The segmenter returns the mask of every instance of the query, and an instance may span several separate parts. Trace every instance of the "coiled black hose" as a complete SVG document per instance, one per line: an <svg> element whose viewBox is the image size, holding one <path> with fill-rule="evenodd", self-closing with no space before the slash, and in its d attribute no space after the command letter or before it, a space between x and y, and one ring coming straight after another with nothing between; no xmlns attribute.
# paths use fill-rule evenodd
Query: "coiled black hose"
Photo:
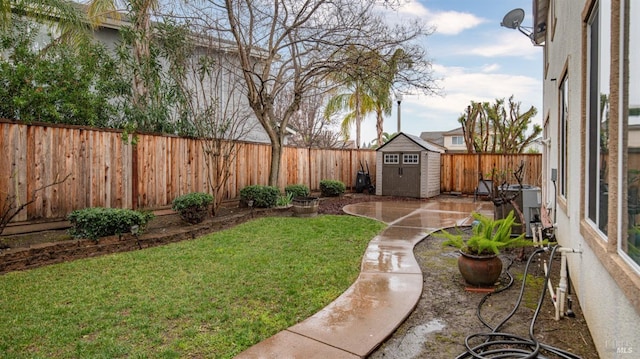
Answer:
<svg viewBox="0 0 640 359"><path fill-rule="evenodd" d="M483 297L478 306L477 315L479 319L492 332L472 334L466 337L465 342L466 352L459 355L456 359L473 358L538 358L542 359L547 358L540 353L547 352L563 359L581 359L581 357L561 349L538 342L534 334L535 323L543 304L551 271L552 260L558 247L554 246L551 251L548 270L544 282L543 288L538 301L537 307L529 327L529 338L525 338L512 334L499 332L500 328L515 314L522 301L529 267L535 255L548 249L539 248L530 255L525 268L520 292L513 309L496 327L492 327L481 317L481 308L485 301L492 295L508 289L514 282L513 277L508 270L513 262L508 266L506 272L510 279L509 283L503 288L493 293L490 293ZM484 342L472 347L471 341L477 338L485 338Z"/></svg>

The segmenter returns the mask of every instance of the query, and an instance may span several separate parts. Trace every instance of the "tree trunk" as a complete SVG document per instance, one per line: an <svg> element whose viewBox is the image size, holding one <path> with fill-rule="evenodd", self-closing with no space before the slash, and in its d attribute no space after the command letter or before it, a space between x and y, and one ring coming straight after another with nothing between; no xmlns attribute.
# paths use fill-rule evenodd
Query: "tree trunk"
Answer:
<svg viewBox="0 0 640 359"><path fill-rule="evenodd" d="M272 186L278 187L278 181L281 162L283 148L281 142L276 143L274 140L271 145L272 150L270 171L269 178L269 185Z"/></svg>
<svg viewBox="0 0 640 359"><path fill-rule="evenodd" d="M379 109L377 112L377 120L376 124L377 136L377 145L378 147L382 146L383 126L383 122L384 120L382 112Z"/></svg>

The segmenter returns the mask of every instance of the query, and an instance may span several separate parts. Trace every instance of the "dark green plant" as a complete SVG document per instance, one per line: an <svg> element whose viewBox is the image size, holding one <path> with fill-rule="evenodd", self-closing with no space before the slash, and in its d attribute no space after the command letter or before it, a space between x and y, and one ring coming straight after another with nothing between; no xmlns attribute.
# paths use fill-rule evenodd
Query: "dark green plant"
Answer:
<svg viewBox="0 0 640 359"><path fill-rule="evenodd" d="M303 184L293 184L285 187L285 193L288 194L292 194L292 198L299 197L305 197L309 196L310 192L309 188L305 185Z"/></svg>
<svg viewBox="0 0 640 359"><path fill-rule="evenodd" d="M143 232L147 224L155 216L150 212L146 212L136 211L128 209L94 207L73 211L67 217L72 226L69 230L69 233L76 238L85 238L95 240L101 237L116 235L132 232L139 234Z"/></svg>
<svg viewBox="0 0 640 359"><path fill-rule="evenodd" d="M320 188L322 196L329 197L333 197L338 196L344 193L346 189L345 184L339 181L335 180L321 180L320 183Z"/></svg>
<svg viewBox="0 0 640 359"><path fill-rule="evenodd" d="M42 122L107 127L116 112L115 106L110 102L120 85L119 76L113 76L115 70L115 63L104 46L87 41L82 41L71 46L63 42L52 42L43 49L37 40L43 25L33 21L29 21L14 15L9 30L0 33L0 76L0 117L28 122Z"/></svg>
<svg viewBox="0 0 640 359"><path fill-rule="evenodd" d="M282 195L278 197L276 204L277 207L285 207L291 204L293 198L293 194L291 193L287 193L284 195Z"/></svg>
<svg viewBox="0 0 640 359"><path fill-rule="evenodd" d="M153 23L147 53L138 58L132 53L131 48L135 46L141 35L142 30L127 26L122 27L119 32L122 37L122 41L116 52L119 63L118 74L127 84L118 95L116 101L120 116L115 120L117 126L124 129L128 133L136 132L176 134L187 136L195 135L193 124L188 121L188 113L189 109L185 107L186 96L191 96L187 89L182 88L175 77L167 72L184 71L184 64L182 56L190 54L190 49L185 34L184 28L169 24ZM132 87L133 82L139 84L136 88ZM144 16L142 12L133 17Z"/></svg>
<svg viewBox="0 0 640 359"><path fill-rule="evenodd" d="M513 248L518 248L532 246L533 242L525 239L525 232L516 237L512 237L512 228L515 223L515 217L513 209L505 218L496 220L475 212L471 215L477 220L472 227L472 235L467 238L461 234L451 234L445 230L441 231L441 236L447 239L442 245L455 247L468 254L477 255L498 255L502 249Z"/></svg>
<svg viewBox="0 0 640 359"><path fill-rule="evenodd" d="M214 197L207 193L199 192L195 192L182 195L174 199L172 203L172 209L180 214L181 218L186 221L193 224L199 223L203 221L208 211L208 207L213 201Z"/></svg>
<svg viewBox="0 0 640 359"><path fill-rule="evenodd" d="M264 208L268 208L273 207L277 204L278 198L280 195L280 190L276 187L272 186L252 185L244 188L240 190L240 200L247 202L252 201L253 207Z"/></svg>

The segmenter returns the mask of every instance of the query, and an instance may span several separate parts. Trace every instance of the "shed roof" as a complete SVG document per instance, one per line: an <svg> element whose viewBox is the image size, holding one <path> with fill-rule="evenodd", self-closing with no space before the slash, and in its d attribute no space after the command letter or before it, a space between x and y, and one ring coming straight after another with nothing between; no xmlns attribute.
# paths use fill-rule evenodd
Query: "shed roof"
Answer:
<svg viewBox="0 0 640 359"><path fill-rule="evenodd" d="M404 133L400 132L395 136L377 149L376 151L378 151L385 147L388 144L394 141L400 137L400 136L404 136L417 145L426 150L433 152L444 153L446 149L443 147L434 143L424 140L417 136Z"/></svg>

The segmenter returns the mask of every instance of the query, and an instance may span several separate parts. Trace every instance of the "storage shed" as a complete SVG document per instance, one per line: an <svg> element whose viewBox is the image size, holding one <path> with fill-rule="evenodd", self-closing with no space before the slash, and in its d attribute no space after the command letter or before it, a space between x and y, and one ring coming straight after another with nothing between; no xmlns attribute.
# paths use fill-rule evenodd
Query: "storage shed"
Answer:
<svg viewBox="0 0 640 359"><path fill-rule="evenodd" d="M446 151L442 146L423 140L419 137L407 134L401 132L377 149L376 160L376 195L401 196L405 197L426 198L440 195L440 155Z"/></svg>

